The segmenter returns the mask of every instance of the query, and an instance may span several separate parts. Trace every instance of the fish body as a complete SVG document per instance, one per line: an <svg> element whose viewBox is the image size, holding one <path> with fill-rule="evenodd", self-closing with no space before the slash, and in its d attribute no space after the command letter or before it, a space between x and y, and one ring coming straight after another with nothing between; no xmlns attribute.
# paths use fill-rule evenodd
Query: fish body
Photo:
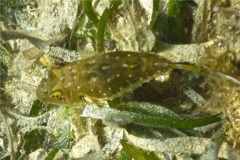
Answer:
<svg viewBox="0 0 240 160"><path fill-rule="evenodd" d="M108 53L100 54L86 59L73 62L61 67L54 68L50 70L48 78L42 80L37 90L37 96L42 102L58 104L78 104L82 102L83 97L87 97L94 100L110 100L117 97L120 97L126 93L130 92L144 83L149 81L159 76L164 72L168 70L171 63L166 59L160 56L154 54L148 53L126 52L112 52Z"/></svg>

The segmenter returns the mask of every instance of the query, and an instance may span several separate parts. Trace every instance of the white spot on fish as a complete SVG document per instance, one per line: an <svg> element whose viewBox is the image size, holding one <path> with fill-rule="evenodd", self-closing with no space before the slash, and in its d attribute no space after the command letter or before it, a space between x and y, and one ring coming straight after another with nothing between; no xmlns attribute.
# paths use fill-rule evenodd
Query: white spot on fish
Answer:
<svg viewBox="0 0 240 160"><path fill-rule="evenodd" d="M142 71L145 72L148 70L148 65L145 64L148 64L148 60L145 56L145 59L144 57L140 58L142 59L144 65L142 67Z"/></svg>
<svg viewBox="0 0 240 160"><path fill-rule="evenodd" d="M77 73L77 70L76 69L72 69L72 73Z"/></svg>
<svg viewBox="0 0 240 160"><path fill-rule="evenodd" d="M123 66L124 68L128 68L128 64L124 63Z"/></svg>
<svg viewBox="0 0 240 160"><path fill-rule="evenodd" d="M91 80L91 81L96 82L97 78L96 77L92 77Z"/></svg>
<svg viewBox="0 0 240 160"><path fill-rule="evenodd" d="M153 65L154 67L155 65L155 67L159 65L159 63L158 62L154 62Z"/></svg>
<svg viewBox="0 0 240 160"><path fill-rule="evenodd" d="M66 88L72 85L72 83L70 81L69 84L68 82L66 86L63 86Z"/></svg>
<svg viewBox="0 0 240 160"><path fill-rule="evenodd" d="M120 76L120 74L118 74L115 76L119 78Z"/></svg>
<svg viewBox="0 0 240 160"><path fill-rule="evenodd" d="M103 65L101 69L104 71L108 70L109 69L111 68L107 65L104 65L104 67Z"/></svg>

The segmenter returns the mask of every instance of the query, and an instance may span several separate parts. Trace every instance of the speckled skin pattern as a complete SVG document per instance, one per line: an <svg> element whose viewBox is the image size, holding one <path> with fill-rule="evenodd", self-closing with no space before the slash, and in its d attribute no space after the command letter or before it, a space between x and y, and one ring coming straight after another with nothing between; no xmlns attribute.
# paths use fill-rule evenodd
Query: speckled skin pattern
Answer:
<svg viewBox="0 0 240 160"><path fill-rule="evenodd" d="M37 90L37 96L42 102L58 104L78 104L82 102L82 97L87 97L91 99L100 100L107 100L115 98L120 97L126 93L133 91L136 88L140 86L145 82L147 82L157 77L163 73L161 72L168 70L170 62L166 59L160 56L149 53L125 52L112 52L110 53L98 54L98 55L82 60L73 62L61 67L54 68L50 70L49 75L47 79L43 79ZM56 92L61 93L61 98L53 98L49 96Z"/></svg>

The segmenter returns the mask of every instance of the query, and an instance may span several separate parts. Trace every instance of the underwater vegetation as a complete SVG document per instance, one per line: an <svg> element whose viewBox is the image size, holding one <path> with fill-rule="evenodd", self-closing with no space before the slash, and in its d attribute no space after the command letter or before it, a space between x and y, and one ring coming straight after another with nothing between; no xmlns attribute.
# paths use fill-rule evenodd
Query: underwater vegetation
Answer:
<svg viewBox="0 0 240 160"><path fill-rule="evenodd" d="M67 1L49 0L44 1L32 0L26 1L20 0L8 1L0 0L1 13L0 20L0 102L0 159L117 159L121 160L130 159L229 159L239 159L240 155L240 35L239 19L240 15L240 2L236 0L197 1L157 0L148 1L142 0L91 0Z"/></svg>

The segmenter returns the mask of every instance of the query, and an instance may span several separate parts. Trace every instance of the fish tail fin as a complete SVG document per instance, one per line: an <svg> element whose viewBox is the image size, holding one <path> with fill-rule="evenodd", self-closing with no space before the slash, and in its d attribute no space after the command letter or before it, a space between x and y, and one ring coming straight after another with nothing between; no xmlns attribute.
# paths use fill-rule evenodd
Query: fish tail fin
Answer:
<svg viewBox="0 0 240 160"><path fill-rule="evenodd" d="M202 67L190 64L182 64L176 63L172 63L168 65L170 66L169 67L173 69L179 69L188 71L197 72L201 72L203 68Z"/></svg>

